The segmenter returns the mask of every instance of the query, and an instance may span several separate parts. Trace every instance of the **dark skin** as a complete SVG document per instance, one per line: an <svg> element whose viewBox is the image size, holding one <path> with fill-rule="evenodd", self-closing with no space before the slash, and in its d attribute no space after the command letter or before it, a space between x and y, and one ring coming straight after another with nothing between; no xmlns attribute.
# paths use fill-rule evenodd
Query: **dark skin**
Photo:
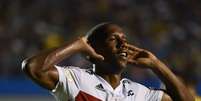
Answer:
<svg viewBox="0 0 201 101"><path fill-rule="evenodd" d="M164 93L163 98L162 96L162 101L173 101L173 99L176 101L194 101L194 99L186 88L171 71L168 67L164 64L155 56L150 52L146 50L138 48L133 45L129 44L126 40L125 35L120 27L116 25L110 25L107 29L107 37L104 41L102 46L96 46L99 48L93 48L88 44L88 40L84 37L79 38L69 44L64 45L58 48L42 52L24 61L24 69L25 73L33 79L37 83L43 87L49 90L54 89L58 81L59 77L58 73L54 65L60 62L64 59L69 57L74 54L78 53L82 53L88 55L92 58L96 60L96 74L100 75L104 79L115 89L119 84L121 79L121 75L125 68L126 68L127 64L131 64L140 66L144 68L148 68L152 70L165 84L167 89L167 93Z"/></svg>

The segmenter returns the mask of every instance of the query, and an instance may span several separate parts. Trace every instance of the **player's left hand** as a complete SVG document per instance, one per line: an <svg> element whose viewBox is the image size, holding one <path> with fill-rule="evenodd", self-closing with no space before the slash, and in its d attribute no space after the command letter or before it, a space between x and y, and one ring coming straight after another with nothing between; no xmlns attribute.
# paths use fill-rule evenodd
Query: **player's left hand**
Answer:
<svg viewBox="0 0 201 101"><path fill-rule="evenodd" d="M130 44L127 44L128 50L128 62L129 64L133 64L138 66L147 68L151 68L155 67L155 64L156 66L158 61L157 57L150 52L146 50L142 49Z"/></svg>

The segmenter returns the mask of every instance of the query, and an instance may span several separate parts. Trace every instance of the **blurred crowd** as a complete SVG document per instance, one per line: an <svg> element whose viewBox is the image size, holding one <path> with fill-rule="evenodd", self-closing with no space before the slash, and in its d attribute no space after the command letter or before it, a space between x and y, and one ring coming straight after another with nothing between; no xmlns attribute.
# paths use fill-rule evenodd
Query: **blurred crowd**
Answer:
<svg viewBox="0 0 201 101"><path fill-rule="evenodd" d="M99 23L111 21L116 22L123 26L130 42L142 48L148 49L158 56L163 61L168 64L175 73L191 80L198 80L201 76L201 11L201 1L197 0L0 0L0 65L1 63L0 72L0 77L9 78L19 78L23 77L23 73L21 71L21 64L22 60L33 55L42 50L58 46L72 39L85 34L90 28ZM143 71L139 69L133 70L134 75L137 73L140 79L143 75Z"/></svg>

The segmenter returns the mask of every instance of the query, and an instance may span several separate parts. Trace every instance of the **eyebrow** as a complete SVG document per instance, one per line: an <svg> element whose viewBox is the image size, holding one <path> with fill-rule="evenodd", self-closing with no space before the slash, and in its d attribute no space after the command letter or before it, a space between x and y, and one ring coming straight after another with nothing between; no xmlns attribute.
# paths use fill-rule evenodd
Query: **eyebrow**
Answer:
<svg viewBox="0 0 201 101"><path fill-rule="evenodd" d="M124 35L122 36L126 38L126 35L122 33L118 32L114 32L114 33L111 34L114 35L119 35L116 33L120 33L122 35Z"/></svg>
<svg viewBox="0 0 201 101"><path fill-rule="evenodd" d="M111 34L114 35L116 35L121 32L115 32Z"/></svg>

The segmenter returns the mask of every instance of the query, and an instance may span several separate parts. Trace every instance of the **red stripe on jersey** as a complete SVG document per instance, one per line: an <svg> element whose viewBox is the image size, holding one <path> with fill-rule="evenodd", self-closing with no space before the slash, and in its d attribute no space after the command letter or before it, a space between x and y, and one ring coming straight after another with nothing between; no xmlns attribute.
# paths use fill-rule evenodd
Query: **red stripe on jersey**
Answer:
<svg viewBox="0 0 201 101"><path fill-rule="evenodd" d="M82 91L79 91L78 95L76 96L75 101L101 101L101 100L93 96Z"/></svg>

